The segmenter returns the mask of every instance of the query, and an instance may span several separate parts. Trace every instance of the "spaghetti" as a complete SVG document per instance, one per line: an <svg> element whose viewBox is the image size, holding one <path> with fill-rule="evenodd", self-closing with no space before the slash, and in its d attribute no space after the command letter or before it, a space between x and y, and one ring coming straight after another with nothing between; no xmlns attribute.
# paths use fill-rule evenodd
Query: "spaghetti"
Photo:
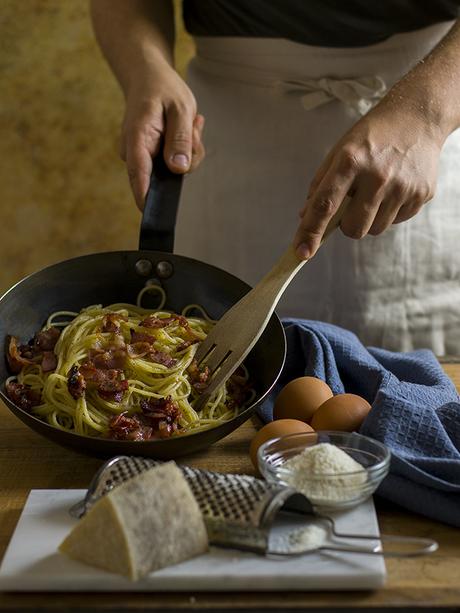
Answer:
<svg viewBox="0 0 460 613"><path fill-rule="evenodd" d="M84 435L133 440L161 438L207 429L233 418L255 395L248 383L248 374L244 367L213 395L199 412L194 409L194 402L207 385L210 374L206 366L199 368L194 361L197 344L205 338L214 323L199 305L188 305L180 315L164 310L166 297L162 288L153 285L142 290L135 305L121 303L108 306L95 305L85 308L79 313L64 311L53 313L42 330L26 345L18 346L15 337L10 337L7 357L11 368L16 374L6 381L6 391L12 401L57 428ZM154 311L140 307L144 292L161 292L161 305Z"/></svg>

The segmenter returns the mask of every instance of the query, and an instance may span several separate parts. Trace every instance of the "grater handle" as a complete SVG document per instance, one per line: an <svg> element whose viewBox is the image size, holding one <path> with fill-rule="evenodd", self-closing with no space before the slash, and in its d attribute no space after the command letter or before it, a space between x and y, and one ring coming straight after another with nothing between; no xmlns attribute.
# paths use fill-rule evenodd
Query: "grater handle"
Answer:
<svg viewBox="0 0 460 613"><path fill-rule="evenodd" d="M438 544L435 540L424 538L404 536L388 535L383 534L379 537L364 537L365 538L379 538L383 543L388 542L397 543L400 545L408 545L410 549L398 549L386 551L379 545L371 549L367 548L344 545L339 546L327 545L307 550L290 552L276 551L269 550L266 554L272 557L296 557L323 551L330 551L371 555L380 555L385 557L404 558L425 555L435 552L438 548ZM361 534L358 538L363 538Z"/></svg>

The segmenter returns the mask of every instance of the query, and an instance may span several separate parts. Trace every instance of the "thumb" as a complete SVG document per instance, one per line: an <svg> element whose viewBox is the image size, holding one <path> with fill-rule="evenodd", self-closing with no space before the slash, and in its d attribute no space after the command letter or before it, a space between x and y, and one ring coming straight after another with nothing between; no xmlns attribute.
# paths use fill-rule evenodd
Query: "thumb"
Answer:
<svg viewBox="0 0 460 613"><path fill-rule="evenodd" d="M180 113L175 109L170 109L167 114L164 153L165 161L170 170L177 173L186 173L190 168L192 157L193 123L193 117L186 113Z"/></svg>

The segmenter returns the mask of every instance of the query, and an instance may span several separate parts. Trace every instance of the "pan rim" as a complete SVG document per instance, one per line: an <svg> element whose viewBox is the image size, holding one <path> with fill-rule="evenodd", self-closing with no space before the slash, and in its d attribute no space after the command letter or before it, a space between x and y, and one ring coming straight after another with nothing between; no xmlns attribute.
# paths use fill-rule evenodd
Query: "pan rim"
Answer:
<svg viewBox="0 0 460 613"><path fill-rule="evenodd" d="M168 257L178 258L207 267L221 273L227 275L243 285L249 290L252 289L252 286L233 274L224 269L200 260L179 254L154 250L112 250L110 251L96 252L73 257L50 264L30 273L15 283L0 296L0 305L4 298L21 284L27 281L36 275L47 272L54 268L65 264L69 264L80 260L117 254L123 255L146 254L160 254L165 256L164 260ZM276 317L278 317L275 312Z"/></svg>

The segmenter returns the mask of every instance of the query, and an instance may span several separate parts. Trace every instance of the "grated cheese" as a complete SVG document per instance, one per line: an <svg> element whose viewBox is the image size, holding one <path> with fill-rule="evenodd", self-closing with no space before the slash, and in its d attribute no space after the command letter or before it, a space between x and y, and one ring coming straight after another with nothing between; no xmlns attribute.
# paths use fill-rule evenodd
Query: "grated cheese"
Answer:
<svg viewBox="0 0 460 613"><path fill-rule="evenodd" d="M318 504L345 502L356 497L367 479L367 474L362 465L337 446L327 443L321 443L305 449L297 455L287 460L282 466L283 474L281 479L309 498L311 502Z"/></svg>

